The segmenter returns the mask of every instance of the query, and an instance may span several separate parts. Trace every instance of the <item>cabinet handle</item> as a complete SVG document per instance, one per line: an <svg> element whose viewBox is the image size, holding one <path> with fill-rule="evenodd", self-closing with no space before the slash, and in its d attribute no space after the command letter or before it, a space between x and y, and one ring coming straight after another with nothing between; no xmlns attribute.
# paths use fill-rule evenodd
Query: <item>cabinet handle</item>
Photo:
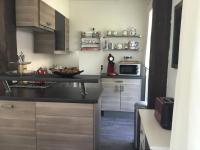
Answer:
<svg viewBox="0 0 200 150"><path fill-rule="evenodd" d="M0 106L2 107L0 108L9 109L13 109L14 107L14 105L10 104L5 104Z"/></svg>

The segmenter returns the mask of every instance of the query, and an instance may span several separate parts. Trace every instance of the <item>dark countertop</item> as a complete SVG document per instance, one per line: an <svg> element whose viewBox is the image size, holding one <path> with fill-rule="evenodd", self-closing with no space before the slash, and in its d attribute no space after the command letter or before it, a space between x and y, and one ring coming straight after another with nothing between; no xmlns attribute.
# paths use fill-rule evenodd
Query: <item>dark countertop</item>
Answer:
<svg viewBox="0 0 200 150"><path fill-rule="evenodd" d="M23 75L23 76L11 74L12 75L4 74L0 74L0 80L5 80L12 81L10 80L23 81L45 81L62 82L76 82L93 83L98 83L100 78L100 76L96 75L76 75L75 77L69 78L64 78L57 75L50 74L46 75Z"/></svg>
<svg viewBox="0 0 200 150"><path fill-rule="evenodd" d="M103 73L102 75L101 73L101 78L117 78L130 79L143 79L146 77L142 76L135 76L123 75L109 76L105 73Z"/></svg>
<svg viewBox="0 0 200 150"><path fill-rule="evenodd" d="M40 102L52 102L71 103L82 103L91 104L98 103L99 98L101 93L101 89L100 84L98 84L92 85L95 87L87 87L86 90L88 94L84 97L81 95L79 87L67 87L63 84L57 84L45 89L37 89L17 88L12 88L12 93L10 94L9 95L4 92L1 92L0 95L0 100L20 101Z"/></svg>

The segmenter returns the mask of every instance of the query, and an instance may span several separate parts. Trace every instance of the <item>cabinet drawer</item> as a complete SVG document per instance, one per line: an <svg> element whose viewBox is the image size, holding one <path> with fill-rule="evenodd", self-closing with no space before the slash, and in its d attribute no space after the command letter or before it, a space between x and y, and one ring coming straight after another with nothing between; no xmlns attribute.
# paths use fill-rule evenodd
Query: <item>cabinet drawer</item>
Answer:
<svg viewBox="0 0 200 150"><path fill-rule="evenodd" d="M0 101L0 120L1 118L6 119L4 118L9 119L22 119L22 118L26 120L34 120L35 116L35 103L27 102L22 102L6 101Z"/></svg>
<svg viewBox="0 0 200 150"><path fill-rule="evenodd" d="M38 115L53 116L62 116L67 117L65 116L74 117L93 117L93 106L92 104L82 105L84 104L70 103L65 104L61 103L36 103L36 109L37 109L36 113L37 117Z"/></svg>
<svg viewBox="0 0 200 150"><path fill-rule="evenodd" d="M0 104L0 149L3 150L36 150L36 145L35 116L35 103L27 102L21 102L5 101L1 101Z"/></svg>

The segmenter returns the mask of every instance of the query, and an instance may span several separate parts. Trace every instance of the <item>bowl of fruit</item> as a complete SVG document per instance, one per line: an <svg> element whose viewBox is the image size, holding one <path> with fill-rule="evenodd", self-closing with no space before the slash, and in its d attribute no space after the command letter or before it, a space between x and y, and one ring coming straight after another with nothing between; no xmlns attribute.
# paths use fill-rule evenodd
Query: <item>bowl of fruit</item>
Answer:
<svg viewBox="0 0 200 150"><path fill-rule="evenodd" d="M51 70L53 74L58 75L62 77L68 77L69 78L74 76L77 75L82 74L80 73L85 72L83 70L79 70L79 68L77 67L64 67L60 68L50 68L50 70Z"/></svg>

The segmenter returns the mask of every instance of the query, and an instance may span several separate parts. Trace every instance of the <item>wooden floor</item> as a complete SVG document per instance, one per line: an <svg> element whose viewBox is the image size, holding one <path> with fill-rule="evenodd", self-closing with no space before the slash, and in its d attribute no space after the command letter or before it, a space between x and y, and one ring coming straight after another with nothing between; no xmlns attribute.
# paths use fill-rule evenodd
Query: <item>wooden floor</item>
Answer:
<svg viewBox="0 0 200 150"><path fill-rule="evenodd" d="M101 119L101 125L100 144L100 150L134 150L132 145L133 141L134 133L134 126L133 113L129 113L113 112L105 112Z"/></svg>

